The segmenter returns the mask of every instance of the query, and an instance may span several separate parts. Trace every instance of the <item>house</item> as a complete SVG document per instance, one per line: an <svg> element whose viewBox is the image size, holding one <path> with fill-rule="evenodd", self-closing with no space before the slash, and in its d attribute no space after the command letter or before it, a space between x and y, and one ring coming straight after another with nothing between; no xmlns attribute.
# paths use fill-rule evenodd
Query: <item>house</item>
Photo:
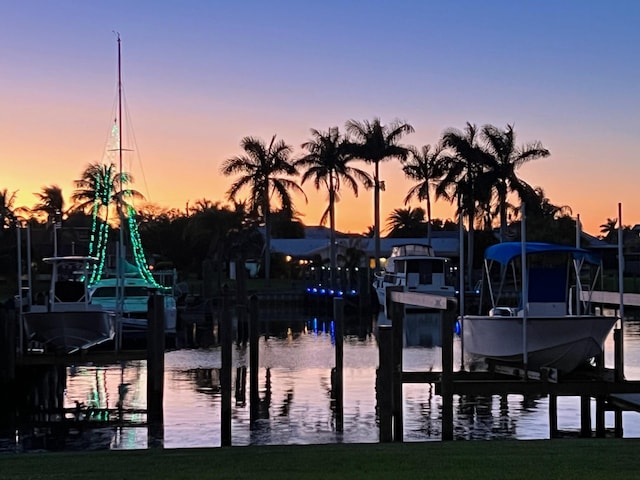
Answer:
<svg viewBox="0 0 640 480"><path fill-rule="evenodd" d="M329 263L330 253L330 230L324 227L305 227L305 239L271 239L271 251L290 256L296 259L305 259L309 260L320 257L324 263ZM455 259L459 258L459 233L455 231L440 231L432 233L431 243L425 238L380 238L380 253L382 258L388 257L393 247L404 244L421 244L426 245L430 243L434 250L436 255ZM369 259L370 265L375 256L375 239L358 235L352 235L336 232L337 257L345 257L350 249L355 249L364 252L364 257Z"/></svg>

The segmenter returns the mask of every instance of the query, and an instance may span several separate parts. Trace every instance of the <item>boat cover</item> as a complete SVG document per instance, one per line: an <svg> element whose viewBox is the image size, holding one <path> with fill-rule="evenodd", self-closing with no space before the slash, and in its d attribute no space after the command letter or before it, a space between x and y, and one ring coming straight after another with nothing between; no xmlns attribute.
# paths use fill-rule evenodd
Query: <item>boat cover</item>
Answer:
<svg viewBox="0 0 640 480"><path fill-rule="evenodd" d="M579 260L584 260L593 264L600 264L600 257L596 254L588 250L572 246L539 242L525 242L526 255L548 253L564 253L571 254L574 259ZM496 261L502 264L507 264L516 257L519 257L522 253L522 242L504 242L488 247L485 251L485 259Z"/></svg>

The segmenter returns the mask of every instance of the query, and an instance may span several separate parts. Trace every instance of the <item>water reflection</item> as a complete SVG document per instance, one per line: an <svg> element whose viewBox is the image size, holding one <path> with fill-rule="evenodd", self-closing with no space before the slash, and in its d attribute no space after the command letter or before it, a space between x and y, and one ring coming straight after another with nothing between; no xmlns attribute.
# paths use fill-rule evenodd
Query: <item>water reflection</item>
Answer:
<svg viewBox="0 0 640 480"><path fill-rule="evenodd" d="M150 435L145 425L146 391L146 361L137 361L107 365L78 365L56 373L49 373L46 382L50 398L45 402L43 392L31 394L34 404L44 405L39 424L28 423L0 436L0 451L44 450L117 449L149 448L159 435L165 448L211 447L220 446L220 348L169 351L165 357L164 423L161 431ZM376 409L376 372L379 360L374 328L378 319L358 319L347 325L344 346L344 431L337 429L331 377L335 353L330 320L314 318L304 321L271 323L269 336L261 337L259 346L260 358L258 377L259 398L258 419L253 426L250 421L248 347L239 345L233 352L232 440L234 445L298 444L343 442L356 443L377 442L379 436ZM456 439L549 438L547 399L517 395L454 396L454 435ZM441 436L442 403L432 384L406 384L403 388L405 441L439 440ZM403 350L404 370L415 371L441 369L441 350L433 336L428 346L413 341ZM625 358L627 379L640 379L640 321L628 321L625 326ZM93 422L78 422L76 428L64 430L44 425L48 411L58 406L88 414ZM579 431L580 402L578 398L558 398L559 429ZM625 437L640 436L640 414L625 414ZM613 341L610 337L606 345L606 366L613 365ZM113 422L119 412L128 419L126 425ZM455 359L460 356L460 343L457 338L454 344ZM607 414L608 426L614 420ZM419 338L426 338L422 329Z"/></svg>

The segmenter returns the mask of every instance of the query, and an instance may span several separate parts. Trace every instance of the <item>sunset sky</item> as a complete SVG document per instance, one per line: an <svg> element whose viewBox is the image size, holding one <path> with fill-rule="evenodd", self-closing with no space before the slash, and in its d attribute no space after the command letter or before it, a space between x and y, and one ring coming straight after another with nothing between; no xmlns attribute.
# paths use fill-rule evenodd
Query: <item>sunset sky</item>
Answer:
<svg viewBox="0 0 640 480"><path fill-rule="evenodd" d="M539 140L552 154L525 166L518 173L529 184L542 187L552 204L569 206L581 219L585 230L596 235L607 218L617 217L617 203L623 204L623 225L640 223L638 140L640 121L640 2L634 0L600 1L583 0L531 1L326 0L321 2L299 0L119 1L22 0L4 3L0 10L0 188L18 192L17 205L32 206L42 186L58 184L69 197L75 180L89 163L101 162L115 112L117 69L116 31L121 34L123 79L128 116L123 147L136 150L126 158L125 169L133 173L136 188L157 206L183 208L201 198L223 202L232 179L219 174L223 160L242 153L239 144L244 135L269 140L274 133L301 153L300 145L310 138L309 129L343 128L346 120L405 120L417 130L402 143L418 146L435 143L446 128L464 129L466 122L499 126L514 125L519 144ZM358 199L345 189L337 213L337 229L360 233L373 223L373 191L361 191ZM381 175L387 186L381 201L383 225L392 209L404 207L403 200L412 184L404 178L397 160L382 164ZM326 205L326 194L304 184L310 202L293 197L306 225L317 225ZM433 216L452 219L451 205L437 201Z"/></svg>

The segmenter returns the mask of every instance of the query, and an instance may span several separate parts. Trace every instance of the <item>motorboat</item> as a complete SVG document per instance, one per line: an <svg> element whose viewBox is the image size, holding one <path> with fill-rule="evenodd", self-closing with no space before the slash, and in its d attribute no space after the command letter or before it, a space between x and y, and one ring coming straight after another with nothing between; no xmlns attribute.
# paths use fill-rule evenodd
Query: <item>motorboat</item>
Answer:
<svg viewBox="0 0 640 480"><path fill-rule="evenodd" d="M88 265L98 261L96 257L80 256L55 256L42 259L46 263L52 265L50 287L44 304L28 304L22 314L27 340L38 345L41 349L58 353L71 353L86 349L114 338L115 312L106 306L90 303L87 282Z"/></svg>
<svg viewBox="0 0 640 480"><path fill-rule="evenodd" d="M91 304L118 312L119 329L124 339L146 336L148 321L148 303L151 293L162 296L164 307L164 324L165 334L176 334L177 310L176 302L170 288L161 287L137 275L127 275L120 277L108 277L100 280L91 286L89 292Z"/></svg>
<svg viewBox="0 0 640 480"><path fill-rule="evenodd" d="M544 368L555 369L559 374L572 372L603 352L604 342L619 318L595 313L591 300L591 293L601 272L600 257L585 249L548 243L506 242L491 246L485 251L482 295L488 289L490 304L486 315L466 315L462 317L463 342L465 351L470 360L519 366L528 371L539 371Z"/></svg>
<svg viewBox="0 0 640 480"><path fill-rule="evenodd" d="M394 246L390 256L387 260L383 270L375 273L373 286L376 292L379 304L387 317L390 315L388 293L391 286L404 291L422 293L452 298L456 296L456 288L454 282L454 272L449 258L436 256L433 249L430 245L418 244L404 244Z"/></svg>

